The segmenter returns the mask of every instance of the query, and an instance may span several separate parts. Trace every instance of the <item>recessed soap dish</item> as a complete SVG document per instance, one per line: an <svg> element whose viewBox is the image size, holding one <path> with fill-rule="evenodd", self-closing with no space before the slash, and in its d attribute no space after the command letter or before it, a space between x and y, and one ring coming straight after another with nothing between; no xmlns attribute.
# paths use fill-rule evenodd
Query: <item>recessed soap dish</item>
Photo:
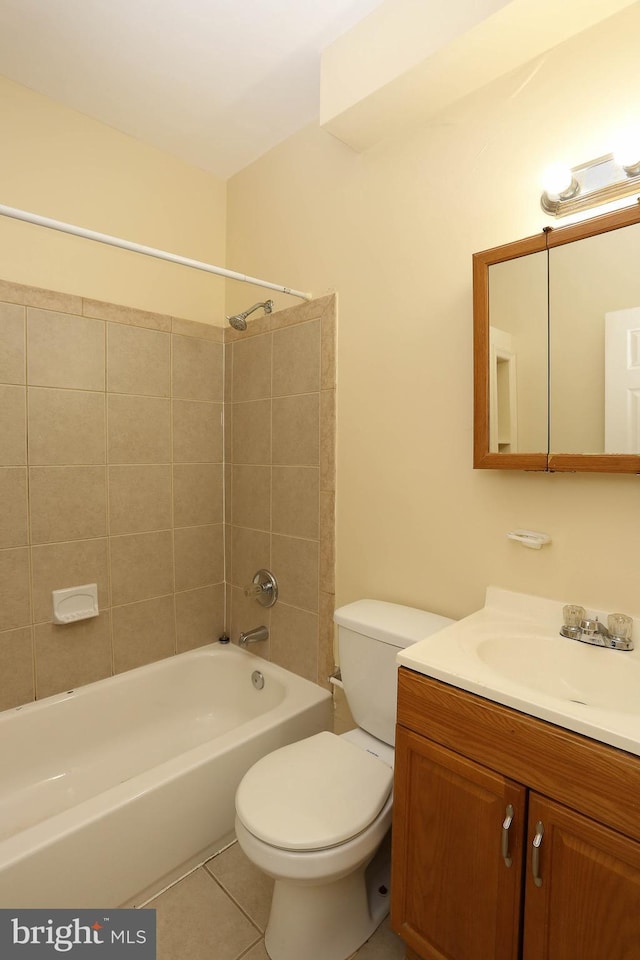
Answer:
<svg viewBox="0 0 640 960"><path fill-rule="evenodd" d="M543 545L551 542L551 537L545 533L522 529L519 529L508 532L507 536L508 538L520 543L524 546L533 549L540 549Z"/></svg>
<svg viewBox="0 0 640 960"><path fill-rule="evenodd" d="M99 616L97 592L97 584L94 583L52 591L53 611L53 622L59 624L68 624L85 619Z"/></svg>

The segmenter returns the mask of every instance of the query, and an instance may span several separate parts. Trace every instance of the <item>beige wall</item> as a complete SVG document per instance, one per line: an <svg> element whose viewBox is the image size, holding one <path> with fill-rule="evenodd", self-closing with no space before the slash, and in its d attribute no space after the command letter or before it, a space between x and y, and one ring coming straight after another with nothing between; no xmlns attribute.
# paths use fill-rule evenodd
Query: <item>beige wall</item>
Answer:
<svg viewBox="0 0 640 960"><path fill-rule="evenodd" d="M637 106L636 83L640 4L463 102L428 126L414 128L360 156L315 127L306 128L231 180L228 195L228 256L253 273L287 276L288 282L319 294L339 290L338 361L337 602L368 596L405 602L459 617L480 606L487 583L629 612L638 612L638 479L631 476L550 475L472 470L472 349L471 253L535 233L547 222L539 207L539 173L560 155L575 163L607 153L614 132ZM544 530L554 543L537 553L505 539L515 526Z"/></svg>
<svg viewBox="0 0 640 960"><path fill-rule="evenodd" d="M222 633L224 622L223 450L223 332L210 326L0 281L0 709L40 698L210 642ZM74 624L53 625L51 590L97 582L100 616Z"/></svg>
<svg viewBox="0 0 640 960"><path fill-rule="evenodd" d="M3 133L0 154L0 203L217 265L225 265L226 189L225 182L0 76L0 129ZM225 280L214 276L0 217L0 257L3 277L18 282L220 325L224 324Z"/></svg>

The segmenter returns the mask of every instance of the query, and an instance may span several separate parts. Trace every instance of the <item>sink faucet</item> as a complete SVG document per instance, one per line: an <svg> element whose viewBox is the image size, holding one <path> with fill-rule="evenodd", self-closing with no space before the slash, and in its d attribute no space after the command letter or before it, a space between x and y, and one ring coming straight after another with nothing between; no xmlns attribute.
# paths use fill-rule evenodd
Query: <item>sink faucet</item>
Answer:
<svg viewBox="0 0 640 960"><path fill-rule="evenodd" d="M241 632L239 636L239 643L242 647L255 642L267 640L269 637L269 631L266 626L262 625L246 632Z"/></svg>
<svg viewBox="0 0 640 960"><path fill-rule="evenodd" d="M612 613L608 618L608 628L596 617L588 617L584 608L576 605L565 605L563 609L564 623L560 630L562 636L605 648L628 651L635 649L631 635L633 626L632 618L623 614Z"/></svg>

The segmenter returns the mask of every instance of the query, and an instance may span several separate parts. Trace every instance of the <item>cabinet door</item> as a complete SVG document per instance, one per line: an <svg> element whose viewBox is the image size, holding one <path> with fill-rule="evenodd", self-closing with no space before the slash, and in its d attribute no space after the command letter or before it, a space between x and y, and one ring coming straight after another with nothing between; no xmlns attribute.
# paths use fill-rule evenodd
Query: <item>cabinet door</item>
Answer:
<svg viewBox="0 0 640 960"><path fill-rule="evenodd" d="M425 960L514 960L518 955L519 918L525 824L525 788L404 728L398 728L395 759L396 770L393 825L392 928ZM502 855L503 829L508 803L513 806L513 820L507 837L509 866Z"/></svg>
<svg viewBox="0 0 640 960"><path fill-rule="evenodd" d="M532 793L529 808L529 858L526 883L523 960L640 960L640 844L625 837L561 805ZM541 823L543 832L539 847L537 869L533 857L532 840Z"/></svg>

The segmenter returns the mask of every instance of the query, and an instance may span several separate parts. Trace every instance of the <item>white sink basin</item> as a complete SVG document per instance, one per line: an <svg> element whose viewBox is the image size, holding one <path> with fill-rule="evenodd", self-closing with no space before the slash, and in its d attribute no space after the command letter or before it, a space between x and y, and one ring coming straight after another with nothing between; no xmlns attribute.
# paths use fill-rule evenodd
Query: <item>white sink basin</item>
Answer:
<svg viewBox="0 0 640 960"><path fill-rule="evenodd" d="M640 664L635 657L632 661L627 652L607 650L558 636L550 637L542 635L515 635L501 636L480 640L475 649L475 655L500 676L548 696L578 704L640 715ZM614 653L613 657L605 655Z"/></svg>
<svg viewBox="0 0 640 960"><path fill-rule="evenodd" d="M562 621L562 603L490 587L487 591L487 603L483 609L401 651L398 656L398 663L424 674L640 756L640 619L634 618L635 651L623 651L594 646L563 637L559 632ZM590 609L589 613L606 619L606 612Z"/></svg>

